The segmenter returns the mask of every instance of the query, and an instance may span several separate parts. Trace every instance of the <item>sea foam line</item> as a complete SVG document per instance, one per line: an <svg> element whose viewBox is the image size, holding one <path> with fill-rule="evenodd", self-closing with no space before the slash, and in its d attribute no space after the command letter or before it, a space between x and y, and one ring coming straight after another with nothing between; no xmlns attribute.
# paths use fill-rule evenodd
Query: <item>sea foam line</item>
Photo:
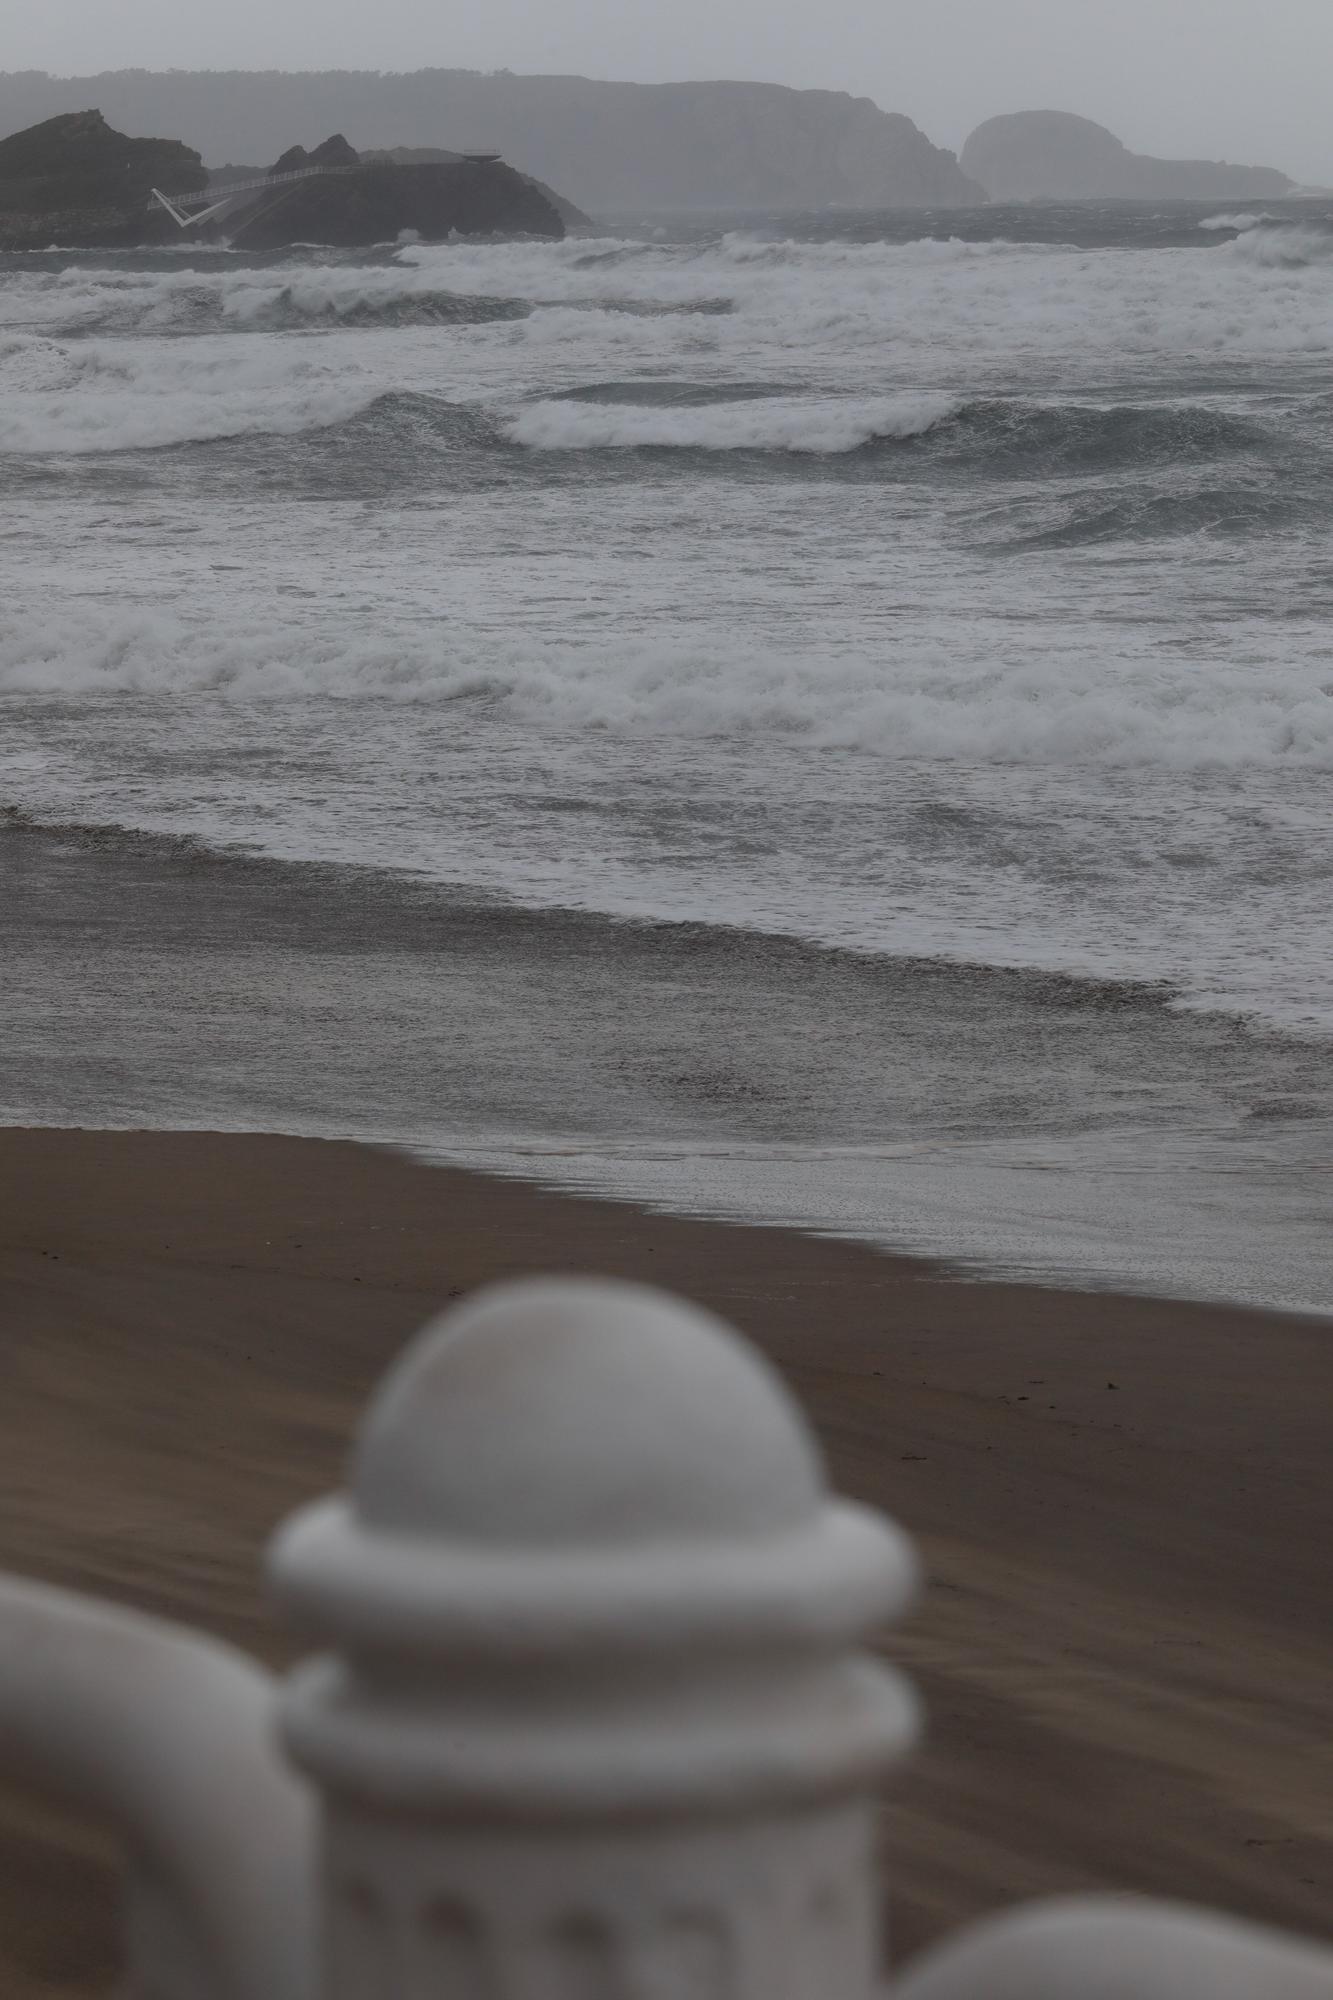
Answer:
<svg viewBox="0 0 1333 2000"><path fill-rule="evenodd" d="M883 757L1025 764L1179 768L1275 766L1333 769L1333 693L1317 682L1318 663L1279 670L1271 660L1251 670L1219 662L1170 674L1159 663L1139 672L1083 654L1001 665L903 649L781 652L736 642L661 640L560 643L463 627L434 638L411 626L354 639L330 621L294 632L238 616L206 623L155 610L0 618L0 697L199 697L266 703L349 701L430 705L476 703L524 724L561 731L606 731L627 738L783 738Z"/></svg>
<svg viewBox="0 0 1333 2000"><path fill-rule="evenodd" d="M758 398L707 407L602 406L555 400L537 402L512 417L502 428L512 441L536 449L575 450L660 447L710 450L780 450L817 453L846 453L879 438L904 440L925 434L958 413L962 402L948 395L923 393L873 399L822 397L796 398Z"/></svg>

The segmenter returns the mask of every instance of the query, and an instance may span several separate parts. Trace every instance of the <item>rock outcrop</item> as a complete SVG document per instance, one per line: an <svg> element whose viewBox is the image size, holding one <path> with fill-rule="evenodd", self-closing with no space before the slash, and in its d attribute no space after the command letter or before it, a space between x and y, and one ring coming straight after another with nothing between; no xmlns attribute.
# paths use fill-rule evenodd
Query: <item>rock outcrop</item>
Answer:
<svg viewBox="0 0 1333 2000"><path fill-rule="evenodd" d="M374 146L490 147L595 215L647 209L966 206L984 199L952 153L934 146L908 118L883 111L867 97L746 82L712 82L642 85L576 77L424 69L407 75L360 72L115 72L96 79L98 102L139 129L185 129L211 160L272 160L299 129L342 130ZM44 103L61 110L74 92L87 101L90 83L31 75L0 79L0 131L10 110Z"/></svg>
<svg viewBox="0 0 1333 2000"><path fill-rule="evenodd" d="M342 133L335 133L310 152L298 145L289 148L267 171L274 176L316 168L327 169L357 167L361 157Z"/></svg>
<svg viewBox="0 0 1333 2000"><path fill-rule="evenodd" d="M1107 199L1277 199L1293 190L1290 178L1274 169L1209 161L1161 159L1132 153L1109 130L1087 119L1059 111L1033 111L992 118L974 131L964 147L960 165L996 201Z"/></svg>
<svg viewBox="0 0 1333 2000"><path fill-rule="evenodd" d="M299 146L284 151L268 173L309 175L246 197L217 223L196 225L203 241L223 234L238 248L270 249L304 241L353 248L396 239L409 230L427 241L461 235L524 234L560 239L566 226L554 202L539 186L500 160L455 158L432 163L364 163L340 133L310 152ZM204 190L211 182L198 153L174 140L132 139L112 128L98 110L61 115L0 141L0 248L127 247L182 241L180 225L150 199L155 186L172 196Z"/></svg>
<svg viewBox="0 0 1333 2000"><path fill-rule="evenodd" d="M349 169L336 158L311 155L291 166L294 150L281 159L275 171L294 172L304 163L338 168L264 192L225 218L224 231L233 248L262 251L304 242L349 249L392 241L409 231L427 241L458 235L527 235L560 239L566 230L554 205L523 175L499 160L420 164L360 163Z"/></svg>
<svg viewBox="0 0 1333 2000"><path fill-rule="evenodd" d="M59 115L0 140L0 247L11 249L41 248L53 242L94 247L110 247L165 240L177 230L165 213L152 217L148 205L154 185L183 194L206 186L207 176L199 154L176 140L129 137L111 127L98 109Z"/></svg>
<svg viewBox="0 0 1333 2000"><path fill-rule="evenodd" d="M365 152L360 157L366 164L379 163L400 166L431 164L459 164L464 156L441 149L420 147L397 147L392 149ZM524 174L523 179L540 192L553 206L567 229L594 229L596 225L591 217L560 193L535 177Z"/></svg>

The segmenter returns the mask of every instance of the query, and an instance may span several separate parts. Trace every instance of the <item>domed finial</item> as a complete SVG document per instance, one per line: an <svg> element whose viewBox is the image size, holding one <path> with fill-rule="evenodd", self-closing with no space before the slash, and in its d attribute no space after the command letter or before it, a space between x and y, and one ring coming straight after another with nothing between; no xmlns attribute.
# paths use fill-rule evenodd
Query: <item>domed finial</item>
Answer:
<svg viewBox="0 0 1333 2000"><path fill-rule="evenodd" d="M353 1505L359 1521L376 1532L439 1537L519 1548L693 1540L781 1532L812 1520L821 1503L822 1473L808 1428L781 1381L757 1353L712 1315L644 1287L590 1280L512 1284L482 1292L427 1331L392 1372L372 1404L353 1463Z"/></svg>
<svg viewBox="0 0 1333 2000"><path fill-rule="evenodd" d="M275 1541L270 1572L281 1603L334 1652L296 1676L284 1707L287 1744L330 1799L330 1847L356 1880L341 1917L379 1963L363 1932L372 1908L386 1961L410 1959L398 1871L406 1867L430 1907L465 1913L466 1958L538 1926L550 1949L590 1919L615 1958L623 1923L641 1934L653 1879L667 1932L683 1908L735 1962L734 2000L776 1979L771 1947L752 1959L740 1932L794 1921L801 1896L825 1910L844 2000L848 1965L872 1966L869 1840L873 1781L913 1734L913 1702L896 1675L857 1649L863 1635L906 1601L916 1570L907 1542L878 1515L828 1498L818 1452L803 1416L769 1365L717 1318L662 1293L603 1281L541 1280L487 1290L426 1330L391 1373L373 1404L354 1455L351 1494L302 1513Z"/></svg>

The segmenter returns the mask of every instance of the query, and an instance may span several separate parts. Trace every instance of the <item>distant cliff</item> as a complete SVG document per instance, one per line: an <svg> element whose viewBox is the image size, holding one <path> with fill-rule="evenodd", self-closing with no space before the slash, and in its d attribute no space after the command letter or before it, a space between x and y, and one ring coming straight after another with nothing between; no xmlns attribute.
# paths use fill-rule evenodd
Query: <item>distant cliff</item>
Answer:
<svg viewBox="0 0 1333 2000"><path fill-rule="evenodd" d="M1274 169L1208 161L1163 159L1131 153L1109 130L1089 120L1058 111L1034 111L993 118L976 129L966 143L960 161L965 172L981 184L993 200L1120 198L1129 199L1276 199L1292 190L1291 179Z"/></svg>
<svg viewBox="0 0 1333 2000"><path fill-rule="evenodd" d="M639 85L574 77L426 70L394 76L365 72L115 72L75 81L34 73L0 75L0 131L93 99L128 128L186 130L209 161L272 160L296 129L344 130L359 148L440 147L459 151L488 146L591 212L658 208L969 205L984 198L950 152L934 147L910 120L849 94L740 82Z"/></svg>
<svg viewBox="0 0 1333 2000"><path fill-rule="evenodd" d="M54 117L0 141L0 247L41 249L53 241L102 247L159 239L176 228L164 214L155 223L146 210L153 185L184 193L204 187L208 179L198 153L176 140L133 138L113 129L99 110L83 110Z"/></svg>

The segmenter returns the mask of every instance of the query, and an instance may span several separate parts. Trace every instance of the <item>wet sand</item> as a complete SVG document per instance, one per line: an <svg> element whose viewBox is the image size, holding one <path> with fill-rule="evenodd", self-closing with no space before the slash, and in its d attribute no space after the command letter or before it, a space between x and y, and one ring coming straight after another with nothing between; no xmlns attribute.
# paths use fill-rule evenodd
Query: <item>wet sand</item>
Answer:
<svg viewBox="0 0 1333 2000"><path fill-rule="evenodd" d="M973 1914L1024 1896L1095 1886L1195 1898L1313 1933L1333 1935L1333 1324L1239 1310L951 1279L930 1266L785 1231L666 1218L331 1142L266 1137L6 1131L0 1143L0 1566L187 1619L280 1663L292 1655L255 1585L264 1537L292 1506L336 1483L358 1409L404 1340L443 1301L502 1274L573 1268L662 1282L718 1309L768 1349L814 1417L839 1487L889 1509L919 1540L931 1578L921 1606L890 1643L924 1693L930 1736L894 1788L885 1813L885 1859L899 1955ZM101 1836L31 1800L0 1797L0 1991L13 1997L97 1992L114 1967L114 1877Z"/></svg>

